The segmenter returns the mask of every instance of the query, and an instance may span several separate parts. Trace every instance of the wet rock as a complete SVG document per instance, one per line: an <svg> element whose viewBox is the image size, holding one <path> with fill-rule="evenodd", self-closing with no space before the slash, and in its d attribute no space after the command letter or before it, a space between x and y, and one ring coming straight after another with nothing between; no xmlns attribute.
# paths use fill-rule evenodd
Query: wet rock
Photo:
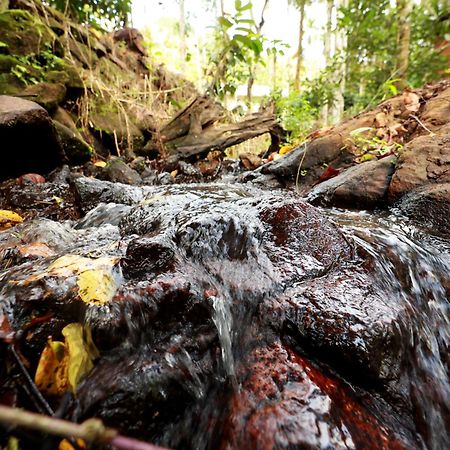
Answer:
<svg viewBox="0 0 450 450"><path fill-rule="evenodd" d="M64 220L78 218L80 214L79 210L76 204L74 194L70 186L66 184L62 185L46 182L42 183L29 183L23 184L7 183L0 184L0 205L5 209L13 209L28 218L43 217L58 220Z"/></svg>
<svg viewBox="0 0 450 450"><path fill-rule="evenodd" d="M134 185L136 184L140 184L142 180L141 177L137 171L129 167L123 160L116 158L109 160L104 169L102 177L103 177L108 181Z"/></svg>
<svg viewBox="0 0 450 450"><path fill-rule="evenodd" d="M389 188L389 198L392 202L409 192L423 185L430 183L442 183L450 181L450 135L430 135L418 137L407 144L399 158L398 163Z"/></svg>
<svg viewBox="0 0 450 450"><path fill-rule="evenodd" d="M379 160L363 163L348 169L336 176L319 184L311 190L307 197L308 201L316 205L368 209L383 205L386 200L388 189L395 166L397 158L393 156Z"/></svg>
<svg viewBox="0 0 450 450"><path fill-rule="evenodd" d="M9 177L14 177L23 173L32 172L43 174L52 170L64 161L63 151L55 128L47 112L39 105L30 101L8 96L0 96L0 139L2 143L2 162L0 170L0 180Z"/></svg>
<svg viewBox="0 0 450 450"><path fill-rule="evenodd" d="M387 449L418 448L418 445L411 436L401 435L405 428L398 424L396 429L387 430L380 419L360 405L360 401L351 390L335 377L325 374L306 359L296 354L293 350L275 339L265 347L258 347L250 353L246 359L246 367L239 367L243 378L241 391L233 396L227 422L224 427L224 441L221 448L231 449L236 448L254 449L331 448L336 449L365 448L369 439L371 448L378 449Z"/></svg>
<svg viewBox="0 0 450 450"><path fill-rule="evenodd" d="M440 232L447 236L450 229L450 183L443 183L424 186L410 192L403 197L397 205L402 213L409 217L416 222L430 230Z"/></svg>
<svg viewBox="0 0 450 450"><path fill-rule="evenodd" d="M242 153L238 156L243 165L246 170L253 170L260 166L263 163L262 158L257 155L249 153Z"/></svg>

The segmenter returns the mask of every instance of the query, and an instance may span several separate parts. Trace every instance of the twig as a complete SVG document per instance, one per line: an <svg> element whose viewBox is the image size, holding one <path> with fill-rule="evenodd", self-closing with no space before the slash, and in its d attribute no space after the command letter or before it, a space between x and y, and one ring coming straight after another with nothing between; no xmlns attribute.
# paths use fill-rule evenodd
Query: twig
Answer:
<svg viewBox="0 0 450 450"><path fill-rule="evenodd" d="M34 413L15 408L0 405L0 421L8 424L37 430L45 433L63 437L73 437L100 444L109 444L119 449L126 450L169 450L145 442L119 435L116 430L104 426L100 419L91 419L79 424Z"/></svg>
<svg viewBox="0 0 450 450"><path fill-rule="evenodd" d="M424 124L416 115L410 114L410 117L414 118L426 131L430 133L430 135L434 136L436 134L433 132L427 127Z"/></svg>
<svg viewBox="0 0 450 450"><path fill-rule="evenodd" d="M39 403L39 409L43 409L47 414L53 415L54 413L52 409L41 393L37 388L34 382L29 374L27 369L23 363L14 346L15 345L11 345L10 349L16 361L19 366L24 377L31 392L30 392L33 396Z"/></svg>

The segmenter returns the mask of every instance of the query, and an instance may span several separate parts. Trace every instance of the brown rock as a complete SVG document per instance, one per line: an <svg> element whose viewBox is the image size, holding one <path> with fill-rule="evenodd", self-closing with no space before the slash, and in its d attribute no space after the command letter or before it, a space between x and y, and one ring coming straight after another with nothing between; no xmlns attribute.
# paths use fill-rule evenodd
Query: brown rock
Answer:
<svg viewBox="0 0 450 450"><path fill-rule="evenodd" d="M308 200L314 204L369 209L381 205L385 200L391 178L395 169L396 159L395 155L378 160L367 162L350 168L335 177L325 181L316 186L308 195Z"/></svg>
<svg viewBox="0 0 450 450"><path fill-rule="evenodd" d="M261 165L262 163L262 158L257 155L250 153L245 153L247 152L239 154L239 158L246 170L251 170L255 169Z"/></svg>
<svg viewBox="0 0 450 450"><path fill-rule="evenodd" d="M2 162L0 166L0 178L14 177L24 173L33 172L42 174L48 172L64 162L64 158L62 148L55 128L46 110L34 102L9 96L0 96L0 139L2 151Z"/></svg>
<svg viewBox="0 0 450 450"><path fill-rule="evenodd" d="M413 191L402 198L399 207L402 212L420 224L428 228L448 235L450 228L450 183L435 184L428 185Z"/></svg>
<svg viewBox="0 0 450 450"><path fill-rule="evenodd" d="M389 188L389 199L393 202L408 192L428 183L441 183L450 181L450 135L429 135L419 137L411 141L405 146L404 151L400 157Z"/></svg>

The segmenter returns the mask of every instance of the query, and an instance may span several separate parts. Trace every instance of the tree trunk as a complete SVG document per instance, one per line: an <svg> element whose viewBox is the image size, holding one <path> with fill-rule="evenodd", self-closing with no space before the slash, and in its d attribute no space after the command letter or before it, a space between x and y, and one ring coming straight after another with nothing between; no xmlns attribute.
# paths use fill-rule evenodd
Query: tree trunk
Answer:
<svg viewBox="0 0 450 450"><path fill-rule="evenodd" d="M254 68L252 64L249 69L249 77L247 83L247 106L249 110L251 109L253 98L252 94L252 90L254 82ZM269 2L269 0L265 0L261 13L261 18L259 23L256 28L256 34L259 35L264 24L264 15ZM253 14L252 17L253 19Z"/></svg>
<svg viewBox="0 0 450 450"><path fill-rule="evenodd" d="M409 58L409 53L411 29L410 17L412 10L412 4L411 0L397 0L397 19L398 27L397 38L398 50L396 65L396 76L399 80L397 86L400 90L407 86L407 73Z"/></svg>
<svg viewBox="0 0 450 450"><path fill-rule="evenodd" d="M300 88L300 79L301 67L303 56L303 46L304 24L304 19L305 3L303 0L300 5L299 29L298 46L296 57L297 61L296 65L296 69L294 85L294 89L299 92Z"/></svg>
<svg viewBox="0 0 450 450"><path fill-rule="evenodd" d="M180 46L180 50L181 70L184 75L186 72L186 58L187 54L186 35L185 11L185 0L179 0L179 11L180 15L179 20Z"/></svg>
<svg viewBox="0 0 450 450"><path fill-rule="evenodd" d="M347 46L347 37L346 30L336 30L335 39L335 53L341 55L343 59L340 66L337 68L336 77L339 81L338 87L336 91L335 96L331 110L331 117L332 123L338 123L342 118L344 110L344 96L346 81L346 61L345 54ZM337 0L336 9L340 7L348 7L348 0Z"/></svg>
<svg viewBox="0 0 450 450"><path fill-rule="evenodd" d="M327 21L325 33L324 38L324 54L327 67L331 61L332 51L331 41L332 35L332 22L333 14L334 0L327 0ZM320 113L320 117L322 125L325 126L328 124L329 106L328 102L323 105Z"/></svg>

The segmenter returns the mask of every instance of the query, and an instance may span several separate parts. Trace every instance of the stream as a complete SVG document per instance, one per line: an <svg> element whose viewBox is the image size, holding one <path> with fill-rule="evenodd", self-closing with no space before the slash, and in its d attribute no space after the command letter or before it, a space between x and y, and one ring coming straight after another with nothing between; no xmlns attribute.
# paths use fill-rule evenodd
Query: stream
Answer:
<svg viewBox="0 0 450 450"><path fill-rule="evenodd" d="M314 208L300 199L294 192L262 190L252 186L211 184L138 187L80 177L72 185L84 218L59 222L37 218L0 233L0 301L13 330L28 330L19 347L33 374L48 336L56 340L67 323L78 322L89 328L100 355L65 410L64 418L80 421L96 415L125 434L175 449L417 449L444 450L450 447L449 430L450 385L448 375L450 237L422 231L395 211L374 213ZM83 264L100 264L112 286L107 302L81 300L78 280L84 269L61 263L66 256L80 257ZM33 258L7 250L37 243L45 245L52 253ZM26 405L23 389L9 382L0 385L0 396L11 391Z"/></svg>

